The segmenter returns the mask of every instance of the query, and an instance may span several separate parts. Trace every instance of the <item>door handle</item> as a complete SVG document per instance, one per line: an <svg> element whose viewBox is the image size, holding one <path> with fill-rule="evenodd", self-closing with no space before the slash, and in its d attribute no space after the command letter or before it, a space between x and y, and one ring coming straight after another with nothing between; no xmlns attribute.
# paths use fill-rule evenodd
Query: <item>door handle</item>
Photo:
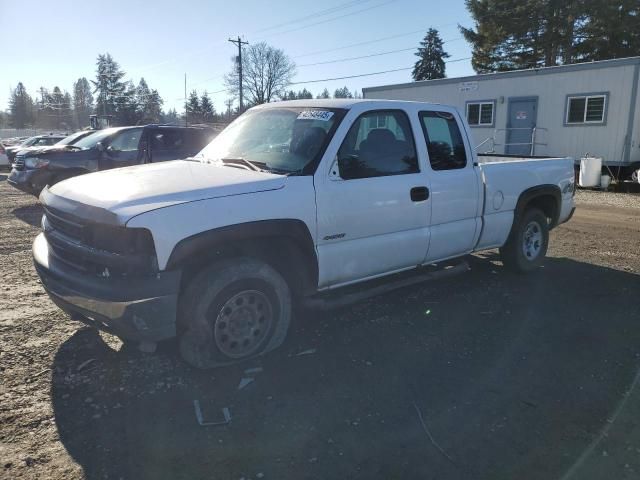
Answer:
<svg viewBox="0 0 640 480"><path fill-rule="evenodd" d="M428 199L429 197L429 190L426 186L422 186L420 187L413 187L410 191L410 196L412 201L417 202L424 201Z"/></svg>

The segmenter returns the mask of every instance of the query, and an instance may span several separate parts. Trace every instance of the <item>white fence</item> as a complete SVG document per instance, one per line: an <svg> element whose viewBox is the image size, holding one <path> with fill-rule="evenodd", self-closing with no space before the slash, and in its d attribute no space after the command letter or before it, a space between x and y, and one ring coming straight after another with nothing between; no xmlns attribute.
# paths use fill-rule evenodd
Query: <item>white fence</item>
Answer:
<svg viewBox="0 0 640 480"><path fill-rule="evenodd" d="M6 128L4 129L0 129L0 139L10 138L15 137L21 137L39 135L47 134L52 133L60 133L64 134L68 132L65 131L61 132L54 130L49 130L32 128L18 129L14 129Z"/></svg>

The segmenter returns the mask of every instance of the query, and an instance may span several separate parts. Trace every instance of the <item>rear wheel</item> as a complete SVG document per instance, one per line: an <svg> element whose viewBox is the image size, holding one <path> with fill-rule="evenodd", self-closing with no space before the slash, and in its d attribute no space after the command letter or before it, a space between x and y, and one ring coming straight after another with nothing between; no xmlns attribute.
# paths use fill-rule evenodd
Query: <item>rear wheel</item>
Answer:
<svg viewBox="0 0 640 480"><path fill-rule="evenodd" d="M500 250L501 257L505 267L520 273L525 273L533 270L539 266L543 261L548 248L549 233L548 220L544 213L538 209L532 208L527 210L521 215L513 229L506 244Z"/></svg>
<svg viewBox="0 0 640 480"><path fill-rule="evenodd" d="M285 338L291 320L291 294L286 282L278 272L266 263L250 258L237 258L222 261L205 269L190 282L182 296L179 322L183 331L179 342L181 355L185 361L198 368L209 368L234 363L263 354L279 346Z"/></svg>

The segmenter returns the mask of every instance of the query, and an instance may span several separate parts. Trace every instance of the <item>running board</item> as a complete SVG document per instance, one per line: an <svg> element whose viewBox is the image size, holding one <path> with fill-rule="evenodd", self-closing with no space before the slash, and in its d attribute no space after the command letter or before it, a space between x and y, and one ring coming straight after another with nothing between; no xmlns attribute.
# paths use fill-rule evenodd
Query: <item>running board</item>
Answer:
<svg viewBox="0 0 640 480"><path fill-rule="evenodd" d="M422 267L410 273L397 274L395 280L383 279L384 283L377 279L358 286L357 291L351 291L354 287L346 287L342 289L309 297L302 300L302 305L309 308L329 310L346 306L405 287L435 280L440 280L470 271L470 266L466 260L459 260L455 263L449 263L428 267ZM340 290L351 290L342 294ZM421 272L428 269L431 271Z"/></svg>

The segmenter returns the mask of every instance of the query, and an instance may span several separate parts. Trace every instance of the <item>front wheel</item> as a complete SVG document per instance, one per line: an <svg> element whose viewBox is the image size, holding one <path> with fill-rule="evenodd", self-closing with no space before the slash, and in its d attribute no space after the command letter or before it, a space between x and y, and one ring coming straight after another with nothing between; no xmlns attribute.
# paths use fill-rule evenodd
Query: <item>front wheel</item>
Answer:
<svg viewBox="0 0 640 480"><path fill-rule="evenodd" d="M264 262L249 257L224 260L204 269L189 283L181 299L179 325L183 331L179 341L180 354L186 362L198 368L211 368L237 362L263 354L278 347L285 338L291 320L291 294L287 283L277 271Z"/></svg>
<svg viewBox="0 0 640 480"><path fill-rule="evenodd" d="M524 273L532 271L540 265L544 259L548 248L549 234L548 220L544 213L538 209L532 208L525 211L516 222L506 243L500 250L501 257L504 265L508 268L519 273Z"/></svg>

